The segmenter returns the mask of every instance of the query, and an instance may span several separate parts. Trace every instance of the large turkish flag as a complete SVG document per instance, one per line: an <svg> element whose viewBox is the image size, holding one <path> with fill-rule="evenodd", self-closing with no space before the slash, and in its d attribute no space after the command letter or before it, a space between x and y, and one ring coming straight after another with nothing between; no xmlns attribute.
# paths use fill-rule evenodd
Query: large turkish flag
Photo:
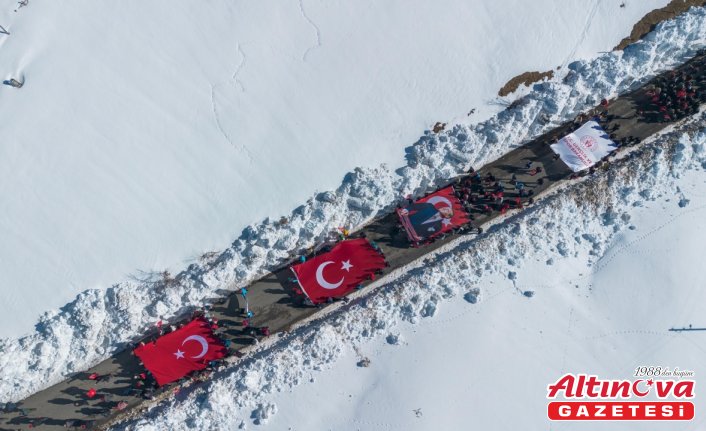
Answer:
<svg viewBox="0 0 706 431"><path fill-rule="evenodd" d="M460 202L454 194L453 187L449 186L416 201L406 208L398 209L397 212L410 240L416 242L427 240L471 221Z"/></svg>
<svg viewBox="0 0 706 431"><path fill-rule="evenodd" d="M317 303L325 302L329 298L344 296L353 290L363 281L367 280L376 270L384 268L386 264L384 257L370 245L366 239L356 239L343 241L335 245L331 251L315 257L301 264L295 265L292 268L302 288L312 302Z"/></svg>
<svg viewBox="0 0 706 431"><path fill-rule="evenodd" d="M192 371L204 369L209 361L221 358L226 355L227 350L215 336L208 322L202 318L197 318L181 328L159 338L154 343L150 343L137 347L133 352L141 359L144 365L154 376L159 385L163 385L179 379Z"/></svg>

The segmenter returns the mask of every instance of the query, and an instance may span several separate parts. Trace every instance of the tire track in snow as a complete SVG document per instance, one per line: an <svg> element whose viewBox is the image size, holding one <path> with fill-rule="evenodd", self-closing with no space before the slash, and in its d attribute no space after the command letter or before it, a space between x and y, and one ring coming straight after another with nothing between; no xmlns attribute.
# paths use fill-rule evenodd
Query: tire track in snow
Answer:
<svg viewBox="0 0 706 431"><path fill-rule="evenodd" d="M681 212L673 216L667 221L645 233L627 243L620 246L613 251L609 250L600 258L596 261L590 272L585 275L573 278L557 281L553 286L541 285L538 287L557 287L554 285L571 284L585 280L597 274L607 267L616 257L625 254L639 255L645 253L645 250L636 250L630 251L629 249L636 244L650 237L670 225L678 219L688 214L705 209L706 205L702 205Z"/></svg>
<svg viewBox="0 0 706 431"><path fill-rule="evenodd" d="M624 371L631 370L634 364L641 364L645 357L647 357L657 351L666 349L668 345L674 341L679 336L676 334L665 331L649 343L645 343L643 348L642 348L633 356L623 360L623 365L613 364L617 369L621 369Z"/></svg>
<svg viewBox="0 0 706 431"><path fill-rule="evenodd" d="M622 245L613 252L609 254L609 252L605 253L595 264L592 271L585 275L569 279L560 280L553 284L549 285L547 284L517 285L513 283L512 289L519 291L521 294L525 290L542 288L551 289L565 285L571 285L584 280L597 274L607 267L615 258L623 254L634 255L646 254L656 251L652 250L643 249L635 250L628 250L634 245L650 237L670 225L678 219L688 214L705 209L706 205L702 205L679 213L673 216L667 221L634 239L628 243ZM667 249L659 252L668 252L672 249ZM486 297L489 299L496 294Z"/></svg>
<svg viewBox="0 0 706 431"><path fill-rule="evenodd" d="M219 131L229 144L240 151L245 153L248 158L248 162L249 166L252 166L253 160L253 156L249 149L243 144L236 144L222 126L215 101L215 89L223 83L219 83L217 84L211 84L211 104L214 117L217 127ZM245 65L246 63L246 56L239 43L237 45L237 51L241 59L231 76L231 81L240 89L241 93L246 92L242 82L239 78L239 74Z"/></svg>
<svg viewBox="0 0 706 431"><path fill-rule="evenodd" d="M606 332L602 332L595 335L582 337L583 340L595 340L618 335L647 335L651 336L656 335L665 335L667 331L660 331L637 329L625 329L627 330L622 330Z"/></svg>
<svg viewBox="0 0 706 431"><path fill-rule="evenodd" d="M436 318L425 323L425 325L432 326L449 323L454 321L471 313L477 313L478 311L477 307L479 307L491 300L505 293L513 293L513 290L518 288L515 286L507 286L498 291L494 292L491 294L485 294L481 293L480 299L477 304L474 304L474 307L467 307L465 310L445 318L444 319Z"/></svg>
<svg viewBox="0 0 706 431"><path fill-rule="evenodd" d="M668 220L660 225L647 232L627 243L619 247L616 251L609 255L606 253L597 261L593 271L592 271L587 275L573 280L580 280L596 274L602 270L613 260L618 256L626 252L632 246L650 237L671 224L678 219L686 215L706 208L706 205L702 205L679 213L673 216Z"/></svg>
<svg viewBox="0 0 706 431"><path fill-rule="evenodd" d="M303 18L314 28L316 37L316 44L309 47L304 53L302 57L302 61L306 61L306 58L310 51L314 49L322 46L321 41L321 33L319 27L311 19L305 12L303 4L303 0L299 0L299 6L300 12Z"/></svg>
<svg viewBox="0 0 706 431"><path fill-rule="evenodd" d="M249 166L252 166L253 160L252 154L248 148L243 144L237 144L231 139L230 135L226 132L222 126L218 112L216 107L215 98L215 91L216 85L211 84L211 105L216 125L218 129L222 135L230 145L242 152L247 156Z"/></svg>
<svg viewBox="0 0 706 431"><path fill-rule="evenodd" d="M572 332L572 327L574 320L573 316L574 312L574 308L572 305L569 311L568 321L566 329L566 335L569 340L573 337ZM568 343L564 345L564 349L562 357L562 361L561 372L564 373L566 369L566 359L568 351Z"/></svg>
<svg viewBox="0 0 706 431"><path fill-rule="evenodd" d="M575 55L577 51L580 46L585 40L601 3L601 0L597 0L587 16L585 24L583 29L577 41L569 54L561 65L562 71L572 59L574 59Z"/></svg>
<svg viewBox="0 0 706 431"><path fill-rule="evenodd" d="M241 71L246 63L246 57L240 45L241 44L237 44L237 50L241 58L240 62L233 73L231 78L237 85L240 89L242 93L245 91L244 87L238 76Z"/></svg>

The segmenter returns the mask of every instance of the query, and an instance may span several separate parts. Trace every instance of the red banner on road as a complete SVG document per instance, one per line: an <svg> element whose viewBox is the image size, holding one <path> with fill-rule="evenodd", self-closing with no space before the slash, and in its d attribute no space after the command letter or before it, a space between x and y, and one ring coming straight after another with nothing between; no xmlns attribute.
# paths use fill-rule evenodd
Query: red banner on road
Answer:
<svg viewBox="0 0 706 431"><path fill-rule="evenodd" d="M449 186L414 202L408 207L396 210L411 242L420 242L429 239L463 225L470 221L459 200L454 194L453 187Z"/></svg>
<svg viewBox="0 0 706 431"><path fill-rule="evenodd" d="M384 268L386 264L384 257L368 243L367 239L354 239L338 243L331 251L315 257L301 264L295 265L292 268L303 290L313 303L325 302L329 298L335 298L343 296L351 292L363 281L368 280L375 271Z"/></svg>
<svg viewBox="0 0 706 431"><path fill-rule="evenodd" d="M227 350L215 336L209 323L204 318L197 318L181 328L157 339L154 343L149 343L138 347L133 351L142 361L145 367L153 374L159 385L163 385L179 379L193 371L204 369L209 361L223 358L226 354Z"/></svg>

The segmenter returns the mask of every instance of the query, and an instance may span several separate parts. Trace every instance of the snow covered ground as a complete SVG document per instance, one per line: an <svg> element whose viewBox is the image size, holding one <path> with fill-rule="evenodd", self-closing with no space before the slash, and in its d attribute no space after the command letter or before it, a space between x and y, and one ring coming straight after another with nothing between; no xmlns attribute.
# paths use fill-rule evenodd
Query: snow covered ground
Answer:
<svg viewBox="0 0 706 431"><path fill-rule="evenodd" d="M454 121L475 107L474 123L490 116L503 107L487 103L508 79L526 70L546 70L612 48L646 12L666 4L667 0L635 1L620 9L615 1L537 1L468 2L456 0L411 3L401 0L238 2L130 1L117 4L105 1L31 2L18 10L16 0L2 2L0 22L11 34L0 36L1 79L25 77L26 85L20 90L1 85L0 210L0 337L27 335L43 312L60 308L88 289L101 288L168 268L177 273L204 252L224 250L247 225L269 217L280 218L318 191L336 189L345 174L358 166L403 166L404 149L437 120Z"/></svg>
<svg viewBox="0 0 706 431"><path fill-rule="evenodd" d="M655 200L628 212L633 229L621 232L599 247L605 249L597 256L590 256L591 242L578 250L579 256L566 258L533 254L520 265L514 285L503 271L483 278L479 283L483 299L472 307L459 296L439 307L438 314L415 325L403 324L388 330L389 334L357 349L371 360L370 368L356 368L357 356L352 350L345 351L331 369L314 376L316 381L277 395L264 402L278 406L277 414L264 430L443 430L480 429L622 430L652 427L619 423L549 423L546 419L546 386L567 372L596 374L604 378L629 379L638 365L659 365L697 371L697 387L705 384L706 341L702 333L668 333L669 327L701 326L706 322L702 308L706 300L706 275L701 267L706 249L706 237L701 233L706 227L706 173L691 173L676 183L692 201L686 208L680 208L676 198ZM706 406L699 396L696 422L662 425L663 430L703 430ZM535 291L533 299L525 298L517 289ZM445 285L462 291L466 284L450 282ZM433 290L441 275L424 283ZM591 268L585 263L597 261ZM545 261L555 259L550 267Z"/></svg>
<svg viewBox="0 0 706 431"><path fill-rule="evenodd" d="M491 231L476 240L461 238L413 269L317 322L302 328L237 366L224 371L202 387L183 389L178 398L153 409L147 416L125 425L123 429L157 430L165 429L380 430L479 429L634 430L634 423L549 423L546 418L546 386L566 372L594 373L604 378L629 378L639 365L659 365L697 372L696 421L660 424L659 430L701 430L706 422L706 407L697 388L705 384L706 340L701 333L672 333L669 327L705 326L706 276L702 267L706 244L706 114L679 129L666 133L613 172L563 187L536 206L495 225ZM371 361L368 367L356 366L363 357Z"/></svg>
<svg viewBox="0 0 706 431"><path fill-rule="evenodd" d="M396 170L383 166L355 169L335 191L318 194L290 214L289 223L283 226L269 220L247 227L240 238L213 259L205 259L191 265L178 277L178 283L166 290L157 288L151 281L128 280L104 289L87 289L60 310L51 311L42 316L34 331L27 336L6 338L0 341L0 401L15 400L59 380L68 373L86 369L141 333L161 317L172 316L202 302L224 288L245 283L298 251L315 243L317 239L341 225L358 226L392 205L399 197L420 191L472 164L477 165L490 161L526 140L596 103L601 98L622 92L644 81L658 72L680 63L706 45L706 10L698 7L686 15L662 25L644 41L623 52L603 54L593 59L573 63L551 82L535 86L516 108L501 112L478 124L459 125L439 135L425 134L408 150L406 167ZM198 196L187 194L188 204L206 211ZM175 192L169 187L169 192L157 206L168 205ZM202 156L199 150L187 157L190 163ZM151 182L140 177L127 175L120 178ZM30 7L21 9L18 16L29 16ZM537 119L546 114L552 121L547 124ZM89 226L78 217L76 227ZM161 167L149 171L157 173L169 172ZM93 245L95 252L105 252L104 248ZM202 219L188 229L203 226ZM19 91L8 96L17 100ZM273 168L269 175L281 171ZM189 235L180 233L182 241ZM115 252L117 266L120 253ZM167 126L158 133L170 131ZM210 165L208 175L216 168ZM181 210L173 213L183 215Z"/></svg>

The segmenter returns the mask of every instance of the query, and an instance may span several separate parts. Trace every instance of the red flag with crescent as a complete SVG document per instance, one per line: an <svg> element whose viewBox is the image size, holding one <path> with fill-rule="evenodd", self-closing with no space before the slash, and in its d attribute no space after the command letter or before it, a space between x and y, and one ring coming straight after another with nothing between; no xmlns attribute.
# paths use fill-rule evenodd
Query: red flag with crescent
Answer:
<svg viewBox="0 0 706 431"><path fill-rule="evenodd" d="M196 318L181 328L159 338L154 342L139 346L134 351L135 355L141 359L144 365L154 376L159 386L178 380L194 370L205 369L209 361L223 358L226 354L227 350L220 340L216 338L209 323L203 318Z"/></svg>
<svg viewBox="0 0 706 431"><path fill-rule="evenodd" d="M469 222L470 218L455 195L452 185L415 201L407 207L397 210L400 220L408 235L410 241L419 242L432 238Z"/></svg>
<svg viewBox="0 0 706 431"><path fill-rule="evenodd" d="M377 270L383 269L386 265L383 255L372 247L366 239L355 239L338 242L331 251L314 257L303 263L295 265L292 268L302 289L313 303L323 303L329 298L338 298L351 292L362 282L370 279L372 274Z"/></svg>

